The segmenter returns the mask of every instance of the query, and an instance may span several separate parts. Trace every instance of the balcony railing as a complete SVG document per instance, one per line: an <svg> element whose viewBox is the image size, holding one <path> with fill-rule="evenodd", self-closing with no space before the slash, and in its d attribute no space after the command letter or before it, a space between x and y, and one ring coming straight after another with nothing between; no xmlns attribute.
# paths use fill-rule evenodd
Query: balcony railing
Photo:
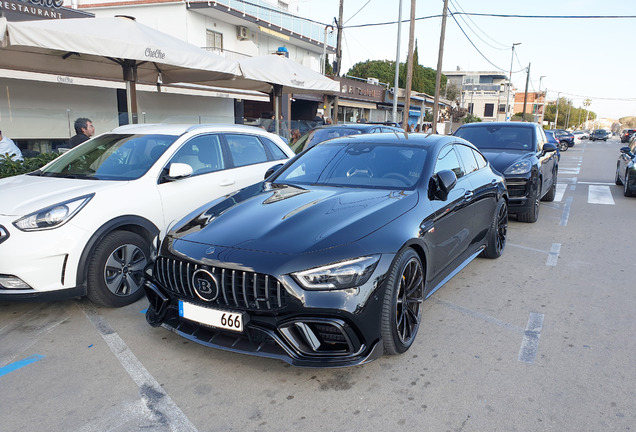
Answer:
<svg viewBox="0 0 636 432"><path fill-rule="evenodd" d="M204 49L227 59L238 60L251 57L249 55L241 53L234 51L223 49L215 47L201 47Z"/></svg>
<svg viewBox="0 0 636 432"><path fill-rule="evenodd" d="M221 5L227 8L243 14L243 16L249 16L258 22L275 30L282 31L289 31L316 42L323 43L325 27L321 25L296 16L287 11L283 10L272 4L261 0L250 0L247 2L240 0L210 0L207 4ZM335 45L335 32L327 33L327 46L333 49Z"/></svg>

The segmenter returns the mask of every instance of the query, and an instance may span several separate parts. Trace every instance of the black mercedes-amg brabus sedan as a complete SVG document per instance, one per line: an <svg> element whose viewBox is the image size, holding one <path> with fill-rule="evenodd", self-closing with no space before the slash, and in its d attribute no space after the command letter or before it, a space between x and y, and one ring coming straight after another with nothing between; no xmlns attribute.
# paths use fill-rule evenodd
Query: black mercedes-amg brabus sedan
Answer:
<svg viewBox="0 0 636 432"><path fill-rule="evenodd" d="M150 325L166 327L186 338L211 347L279 359L298 366L321 367L349 366L367 362L384 354L402 354L413 344L422 318L422 302L479 255L496 259L505 248L508 222L507 193L504 181L475 147L459 137L392 133L345 137L324 142L301 153L262 182L212 202L178 222L162 241L156 260L148 269L145 290L151 303L146 316Z"/></svg>

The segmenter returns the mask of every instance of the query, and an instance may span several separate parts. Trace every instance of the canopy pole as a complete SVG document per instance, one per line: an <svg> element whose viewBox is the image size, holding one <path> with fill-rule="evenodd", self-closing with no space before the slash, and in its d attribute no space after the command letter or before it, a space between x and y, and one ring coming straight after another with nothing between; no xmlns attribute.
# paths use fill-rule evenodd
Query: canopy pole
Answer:
<svg viewBox="0 0 636 432"><path fill-rule="evenodd" d="M127 108L128 114L128 124L138 124L138 110L136 93L137 67L135 61L126 60L122 66L123 68L123 77L126 83Z"/></svg>
<svg viewBox="0 0 636 432"><path fill-rule="evenodd" d="M280 123L279 119L280 115L280 102L282 98L282 86L274 83L273 88L274 115L276 117L274 118L275 126L275 133L280 136Z"/></svg>

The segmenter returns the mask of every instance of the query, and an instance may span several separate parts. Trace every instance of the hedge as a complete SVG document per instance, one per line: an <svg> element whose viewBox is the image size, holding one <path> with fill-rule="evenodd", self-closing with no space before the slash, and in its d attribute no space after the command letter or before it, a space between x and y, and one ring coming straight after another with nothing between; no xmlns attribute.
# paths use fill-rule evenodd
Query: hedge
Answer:
<svg viewBox="0 0 636 432"><path fill-rule="evenodd" d="M0 178L9 177L34 171L45 165L59 156L59 153L44 153L36 156L15 161L10 158L8 154L0 155Z"/></svg>

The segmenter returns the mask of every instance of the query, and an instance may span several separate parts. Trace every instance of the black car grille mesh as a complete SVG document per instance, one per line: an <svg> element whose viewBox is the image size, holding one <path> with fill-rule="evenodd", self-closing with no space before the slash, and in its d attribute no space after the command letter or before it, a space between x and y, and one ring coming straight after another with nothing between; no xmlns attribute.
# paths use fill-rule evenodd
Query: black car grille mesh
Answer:
<svg viewBox="0 0 636 432"><path fill-rule="evenodd" d="M195 292L192 280L193 273L199 269L204 268L216 277L219 282L219 294L215 300L206 303L243 310L275 310L283 308L287 305L287 292L278 280L272 276L264 274L214 267L203 266L198 264L160 256L154 263L154 276L164 287L183 299L189 299L199 302L201 301Z"/></svg>

